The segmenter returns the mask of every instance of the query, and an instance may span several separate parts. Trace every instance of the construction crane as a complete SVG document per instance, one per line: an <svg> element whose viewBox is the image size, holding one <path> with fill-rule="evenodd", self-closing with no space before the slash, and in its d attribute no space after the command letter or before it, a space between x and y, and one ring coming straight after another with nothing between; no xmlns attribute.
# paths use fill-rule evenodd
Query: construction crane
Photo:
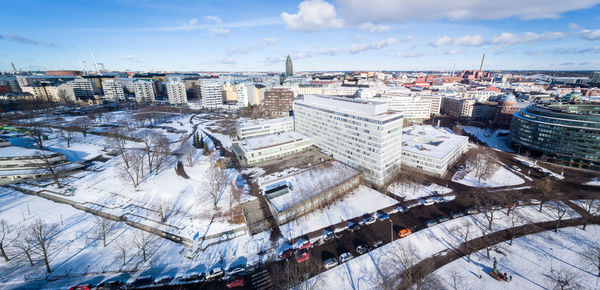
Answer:
<svg viewBox="0 0 600 290"><path fill-rule="evenodd" d="M11 67L12 65L13 72L18 73L18 71L15 66L13 62L11 62Z"/></svg>

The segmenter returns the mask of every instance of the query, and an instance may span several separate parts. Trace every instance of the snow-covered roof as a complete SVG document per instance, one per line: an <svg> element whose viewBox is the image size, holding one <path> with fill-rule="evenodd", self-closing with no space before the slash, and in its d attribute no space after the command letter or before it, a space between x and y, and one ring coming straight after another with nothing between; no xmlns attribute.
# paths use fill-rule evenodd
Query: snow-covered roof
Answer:
<svg viewBox="0 0 600 290"><path fill-rule="evenodd" d="M454 134L453 132L445 128L439 128L427 125L414 125L403 129L403 145L402 150L435 158L442 159L460 145L464 143L468 142L468 137Z"/></svg>
<svg viewBox="0 0 600 290"><path fill-rule="evenodd" d="M287 193L280 195L269 200L271 204L278 212L282 212L306 201L315 196L320 194L360 173L359 171L353 168L336 161L328 161L330 162L321 163L303 170L279 177L266 177L258 180L259 187L264 190L284 184L288 184Z"/></svg>
<svg viewBox="0 0 600 290"><path fill-rule="evenodd" d="M334 111L345 112L352 114L366 116L375 119L386 119L393 116L393 114L402 114L399 112L389 110L389 105L386 103L360 99L355 99L340 97L336 97L321 95L305 95L303 100L296 100L295 103L303 103L309 105L331 109Z"/></svg>
<svg viewBox="0 0 600 290"><path fill-rule="evenodd" d="M42 155L42 152L48 155L58 154L57 153L45 150L33 149L24 147L16 146L7 146L5 147L0 147L0 158L22 157L26 157L37 156Z"/></svg>
<svg viewBox="0 0 600 290"><path fill-rule="evenodd" d="M288 143L297 142L305 140L309 140L312 139L308 137L296 132L285 132L287 133L273 134L265 136L255 137L248 138L236 144L246 151L251 151L264 149L270 147L282 145Z"/></svg>
<svg viewBox="0 0 600 290"><path fill-rule="evenodd" d="M279 123L287 122L291 122L293 121L292 117L281 117L283 118L265 119L255 119L240 121L237 123L238 127L242 128L260 126Z"/></svg>

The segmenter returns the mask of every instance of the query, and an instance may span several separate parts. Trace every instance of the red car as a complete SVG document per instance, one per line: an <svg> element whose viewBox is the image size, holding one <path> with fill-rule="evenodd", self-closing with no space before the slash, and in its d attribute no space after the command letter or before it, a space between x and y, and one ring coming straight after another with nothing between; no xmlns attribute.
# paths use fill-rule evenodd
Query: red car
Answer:
<svg viewBox="0 0 600 290"><path fill-rule="evenodd" d="M303 251L299 253L297 257L297 262L300 263L308 260L309 259L309 255L307 251Z"/></svg>
<svg viewBox="0 0 600 290"><path fill-rule="evenodd" d="M234 276L230 278L229 279L226 284L226 287L229 288L240 287L244 286L244 280L243 276Z"/></svg>
<svg viewBox="0 0 600 290"><path fill-rule="evenodd" d="M306 240L305 240L299 245L298 249L300 250L304 249L308 249L308 248L312 247L312 245L310 241Z"/></svg>
<svg viewBox="0 0 600 290"><path fill-rule="evenodd" d="M93 287L92 286L91 284L85 284L87 285L83 285L73 286L68 289L70 290L89 290Z"/></svg>

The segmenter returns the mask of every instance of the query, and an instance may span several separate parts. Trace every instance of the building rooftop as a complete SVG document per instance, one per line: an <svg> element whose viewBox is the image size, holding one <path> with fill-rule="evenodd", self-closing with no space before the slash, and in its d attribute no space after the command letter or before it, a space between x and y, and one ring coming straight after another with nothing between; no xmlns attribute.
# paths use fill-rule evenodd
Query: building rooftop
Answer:
<svg viewBox="0 0 600 290"><path fill-rule="evenodd" d="M468 141L468 137L466 136L457 135L447 128L440 128L427 125L414 125L403 129L403 135L402 140L403 146L401 150L431 157L433 158L442 159L461 144Z"/></svg>
<svg viewBox="0 0 600 290"><path fill-rule="evenodd" d="M265 136L248 138L244 140L239 142L238 145L246 151L251 151L265 149L270 147L279 146L284 144L289 143L305 140L310 140L311 138L305 136L299 133L295 132L287 132L285 133L277 134L273 134Z"/></svg>
<svg viewBox="0 0 600 290"><path fill-rule="evenodd" d="M8 146L4 147L0 147L0 158L23 157L40 156L42 152L48 155L50 155L59 154L54 152L45 150L33 149L24 147L16 146Z"/></svg>
<svg viewBox="0 0 600 290"><path fill-rule="evenodd" d="M375 118L388 119L391 114L402 114L399 112L389 110L389 105L384 102L373 101L361 99L356 99L341 97L336 97L321 95L305 95L303 100L296 100L295 102L329 108L335 111L345 112L358 115L369 116Z"/></svg>
<svg viewBox="0 0 600 290"><path fill-rule="evenodd" d="M237 123L238 127L242 128L259 126L272 124L284 122L293 122L293 121L292 117L281 117L283 118L265 119L252 119L240 121Z"/></svg>

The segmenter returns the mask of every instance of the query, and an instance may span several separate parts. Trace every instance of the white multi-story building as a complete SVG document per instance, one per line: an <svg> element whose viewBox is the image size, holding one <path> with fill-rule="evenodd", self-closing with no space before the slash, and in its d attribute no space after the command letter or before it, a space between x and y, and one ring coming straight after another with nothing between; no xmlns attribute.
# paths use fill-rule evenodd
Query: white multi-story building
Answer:
<svg viewBox="0 0 600 290"><path fill-rule="evenodd" d="M252 89L254 89L254 85L252 84L239 84L236 86L237 96L237 100L238 98L237 105L240 107L247 107L249 104L249 96L250 92L248 92Z"/></svg>
<svg viewBox="0 0 600 290"><path fill-rule="evenodd" d="M221 88L222 83L215 81L202 81L200 84L201 95L202 99L202 107L207 108L216 108L222 105L223 103Z"/></svg>
<svg viewBox="0 0 600 290"><path fill-rule="evenodd" d="M335 159L365 172L365 176L367 180L377 185L384 185L397 171L401 163L403 113L390 110L388 103L334 97L307 95L302 99L294 101L295 123L295 130L314 139L315 144L331 154Z"/></svg>
<svg viewBox="0 0 600 290"><path fill-rule="evenodd" d="M25 86L21 86L22 91L25 93L30 93L36 99L46 101L56 102L60 101L59 94L58 85L49 83L41 83L37 84Z"/></svg>
<svg viewBox="0 0 600 290"><path fill-rule="evenodd" d="M263 136L282 133L289 132L294 130L294 122L292 117L285 117L281 118L271 119L254 120L250 120L246 121L238 122L236 126L236 135L240 140L253 137Z"/></svg>
<svg viewBox="0 0 600 290"><path fill-rule="evenodd" d="M102 81L102 87L104 92L104 96L109 99L111 99L115 101L123 101L125 100L125 96L123 88L122 83L115 80L106 80Z"/></svg>
<svg viewBox="0 0 600 290"><path fill-rule="evenodd" d="M170 104L183 104L187 103L187 96L185 86L185 84L181 82L168 82L166 85L167 92L168 98Z"/></svg>
<svg viewBox="0 0 600 290"><path fill-rule="evenodd" d="M439 115L440 113L442 96L438 95L423 95L422 94L421 99L428 100L430 101L430 114L433 115Z"/></svg>
<svg viewBox="0 0 600 290"><path fill-rule="evenodd" d="M389 109L402 112L404 119L415 121L421 121L430 118L431 112L431 101L427 99L424 99L418 96L397 96L389 95L378 98L374 98L369 100L384 102L389 105Z"/></svg>
<svg viewBox="0 0 600 290"><path fill-rule="evenodd" d="M245 166L270 160L289 155L303 151L313 145L312 139L297 132L289 132L281 134L276 134L265 136L249 138L233 144L232 149L241 164Z"/></svg>
<svg viewBox="0 0 600 290"><path fill-rule="evenodd" d="M402 166L409 166L433 175L441 177L446 173L447 169L465 153L468 149L468 137L455 134L446 128L439 128L431 126L426 126L414 125L403 129L402 156Z"/></svg>
<svg viewBox="0 0 600 290"><path fill-rule="evenodd" d="M156 95L153 81L138 80L134 84L135 97L137 102L140 103L150 103L155 101L155 95Z"/></svg>

